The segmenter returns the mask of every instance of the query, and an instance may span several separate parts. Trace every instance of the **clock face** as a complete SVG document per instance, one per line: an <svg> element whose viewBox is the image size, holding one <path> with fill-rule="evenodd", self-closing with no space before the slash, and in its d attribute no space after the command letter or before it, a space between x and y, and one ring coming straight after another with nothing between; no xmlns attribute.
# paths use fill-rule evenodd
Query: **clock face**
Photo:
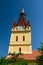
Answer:
<svg viewBox="0 0 43 65"><path fill-rule="evenodd" d="M20 29L21 31L26 29L25 28L24 26L19 26L17 27L19 31Z"/></svg>

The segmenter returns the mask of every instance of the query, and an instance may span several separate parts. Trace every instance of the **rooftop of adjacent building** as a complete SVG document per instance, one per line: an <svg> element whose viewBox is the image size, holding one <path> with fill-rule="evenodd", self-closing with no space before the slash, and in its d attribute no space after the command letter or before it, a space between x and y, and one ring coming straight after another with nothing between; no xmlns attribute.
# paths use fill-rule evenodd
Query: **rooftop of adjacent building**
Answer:
<svg viewBox="0 0 43 65"><path fill-rule="evenodd" d="M36 57L42 54L38 53L40 52L36 50L34 50L33 49L32 54L22 54L18 56L18 58L22 58L26 60L36 60ZM13 56L12 55L8 55L7 58L7 59L11 59Z"/></svg>

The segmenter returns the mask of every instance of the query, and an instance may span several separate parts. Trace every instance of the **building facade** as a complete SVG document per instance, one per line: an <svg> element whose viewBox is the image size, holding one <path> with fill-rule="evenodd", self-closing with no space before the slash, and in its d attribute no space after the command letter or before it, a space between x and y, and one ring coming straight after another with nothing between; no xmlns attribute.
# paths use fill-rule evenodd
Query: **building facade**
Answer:
<svg viewBox="0 0 43 65"><path fill-rule="evenodd" d="M31 36L31 30L32 32L31 27L29 21L26 20L26 14L24 10L24 8L22 8L22 12L21 10L19 17L17 24L16 25L16 21L15 20L12 26L11 34L9 46L8 53L15 53L13 52L17 53L22 52L20 53L28 54L32 54L32 49Z"/></svg>

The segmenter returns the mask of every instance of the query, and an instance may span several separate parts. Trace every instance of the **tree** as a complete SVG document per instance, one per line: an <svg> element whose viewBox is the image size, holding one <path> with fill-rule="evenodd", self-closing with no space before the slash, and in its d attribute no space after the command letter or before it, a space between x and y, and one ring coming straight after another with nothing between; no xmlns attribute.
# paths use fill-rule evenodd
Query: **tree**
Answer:
<svg viewBox="0 0 43 65"><path fill-rule="evenodd" d="M6 57L1 57L0 60L0 65L28 65L28 63L25 59L21 58L18 58L19 55L21 55L21 53L16 54L14 53L10 54L12 53L8 53L13 56L12 57L11 59L6 59Z"/></svg>
<svg viewBox="0 0 43 65"><path fill-rule="evenodd" d="M37 60L38 65L43 65L43 44L42 42L40 48L38 48L38 50L40 54L41 55L36 58Z"/></svg>
<svg viewBox="0 0 43 65"><path fill-rule="evenodd" d="M17 57L23 53L16 53L18 54L13 53L12 56L13 56L9 61L10 64L13 65L28 65L28 63L25 59L19 58ZM11 54L11 53L10 52L10 54Z"/></svg>
<svg viewBox="0 0 43 65"><path fill-rule="evenodd" d="M15 53L11 53L7 54L12 56L11 60L15 62L18 58L18 56L22 54L23 53L17 53L13 52Z"/></svg>
<svg viewBox="0 0 43 65"><path fill-rule="evenodd" d="M0 65L8 65L6 60L5 57L1 57L0 60Z"/></svg>

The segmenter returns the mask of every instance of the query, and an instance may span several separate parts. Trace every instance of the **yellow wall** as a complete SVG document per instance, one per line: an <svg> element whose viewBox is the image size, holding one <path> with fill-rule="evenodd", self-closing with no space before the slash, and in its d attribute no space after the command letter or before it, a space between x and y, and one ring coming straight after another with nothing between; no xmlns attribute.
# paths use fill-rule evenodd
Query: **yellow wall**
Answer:
<svg viewBox="0 0 43 65"><path fill-rule="evenodd" d="M22 33L12 33L11 35L10 44L31 44L31 33L29 32L24 33L26 32L24 32L20 32ZM18 36L18 41L16 41L16 36ZM23 41L23 36L25 36L25 41Z"/></svg>
<svg viewBox="0 0 43 65"><path fill-rule="evenodd" d="M21 52L24 53L32 53L32 49L31 38L31 30L25 31L15 31L13 29L11 35L10 40L10 44L9 48L8 53L11 52L11 53L16 52L16 53L19 52L19 48L21 48ZM18 41L16 41L16 36L18 36ZM23 41L23 36L25 36L25 41ZM20 45L21 44L23 45ZM27 44L29 45L26 45ZM11 47L11 45L12 45L12 46Z"/></svg>
<svg viewBox="0 0 43 65"><path fill-rule="evenodd" d="M27 53L31 54L32 52L32 45L28 45L30 46L10 46L9 48L9 52L7 53L11 52L11 53L15 52L18 53L19 52L19 48L21 48L21 53L29 54Z"/></svg>

